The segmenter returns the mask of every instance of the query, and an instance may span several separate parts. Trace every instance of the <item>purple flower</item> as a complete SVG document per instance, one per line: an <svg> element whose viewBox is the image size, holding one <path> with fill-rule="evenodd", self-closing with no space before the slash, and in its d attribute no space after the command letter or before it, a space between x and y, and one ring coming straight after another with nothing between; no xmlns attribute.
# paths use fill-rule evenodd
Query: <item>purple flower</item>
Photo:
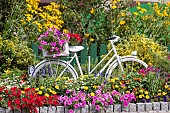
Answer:
<svg viewBox="0 0 170 113"><path fill-rule="evenodd" d="M112 105L114 101L111 97L110 102L111 106Z"/></svg>
<svg viewBox="0 0 170 113"><path fill-rule="evenodd" d="M49 34L47 30L44 35L47 37Z"/></svg>
<svg viewBox="0 0 170 113"><path fill-rule="evenodd" d="M65 99L63 100L68 100L68 97L66 96L62 97Z"/></svg>
<svg viewBox="0 0 170 113"><path fill-rule="evenodd" d="M70 108L69 113L73 113L75 112L71 109Z"/></svg>
<svg viewBox="0 0 170 113"><path fill-rule="evenodd" d="M101 94L101 90L96 90L96 94Z"/></svg>
<svg viewBox="0 0 170 113"><path fill-rule="evenodd" d="M67 89L66 92L66 94L70 93L71 91Z"/></svg>
<svg viewBox="0 0 170 113"><path fill-rule="evenodd" d="M54 30L54 35L59 36L61 35L61 32L57 29Z"/></svg>
<svg viewBox="0 0 170 113"><path fill-rule="evenodd" d="M38 39L38 41L42 39L40 38L42 38L46 35L40 35Z"/></svg>
<svg viewBox="0 0 170 113"><path fill-rule="evenodd" d="M104 106L108 106L109 105L108 102L103 103L106 105Z"/></svg>
<svg viewBox="0 0 170 113"><path fill-rule="evenodd" d="M64 46L62 45L67 41L65 40L60 40L58 37L58 42L60 46Z"/></svg>
<svg viewBox="0 0 170 113"><path fill-rule="evenodd" d="M74 107L75 109L79 108L79 104L75 104Z"/></svg>
<svg viewBox="0 0 170 113"><path fill-rule="evenodd" d="M98 105L96 105L96 110L100 110L100 106Z"/></svg>
<svg viewBox="0 0 170 113"><path fill-rule="evenodd" d="M56 42L50 42L50 44L53 48L54 47L56 46Z"/></svg>
<svg viewBox="0 0 170 113"><path fill-rule="evenodd" d="M95 105L96 102L94 101L92 101L92 105Z"/></svg>
<svg viewBox="0 0 170 113"><path fill-rule="evenodd" d="M123 103L124 101L124 105L125 107L128 106L129 102L128 104L128 101L124 100Z"/></svg>
<svg viewBox="0 0 170 113"><path fill-rule="evenodd" d="M59 48L57 47L54 48L56 49L54 50L59 51Z"/></svg>
<svg viewBox="0 0 170 113"><path fill-rule="evenodd" d="M44 48L42 46L38 46L38 49L41 50Z"/></svg>
<svg viewBox="0 0 170 113"><path fill-rule="evenodd" d="M82 101L82 107L86 105L86 101Z"/></svg>
<svg viewBox="0 0 170 113"><path fill-rule="evenodd" d="M67 102L69 106L72 104L72 101L69 101Z"/></svg>
<svg viewBox="0 0 170 113"><path fill-rule="evenodd" d="M39 44L43 45L47 45L47 42L43 40L39 42L41 43Z"/></svg>
<svg viewBox="0 0 170 113"><path fill-rule="evenodd" d="M50 49L51 54L53 51L54 53L54 49Z"/></svg>
<svg viewBox="0 0 170 113"><path fill-rule="evenodd" d="M128 99L129 97L128 93L127 95L126 93L124 96L124 99Z"/></svg>

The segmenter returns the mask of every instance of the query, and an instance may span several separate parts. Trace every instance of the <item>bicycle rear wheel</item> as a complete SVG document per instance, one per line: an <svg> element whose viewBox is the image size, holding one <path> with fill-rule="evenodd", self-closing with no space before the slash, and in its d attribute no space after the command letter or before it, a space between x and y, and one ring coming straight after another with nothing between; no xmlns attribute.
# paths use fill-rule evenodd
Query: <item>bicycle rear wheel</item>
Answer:
<svg viewBox="0 0 170 113"><path fill-rule="evenodd" d="M34 70L31 76L34 77L56 77L60 76L64 77L63 76L76 79L78 78L78 75L74 68L69 64L65 61L58 59L51 59L53 60L49 59L51 60L44 60L40 63L36 65Z"/></svg>
<svg viewBox="0 0 170 113"><path fill-rule="evenodd" d="M148 66L146 63L141 60L134 58L125 58L121 60L121 63L123 67L124 73L132 73L137 72L141 69L149 67ZM106 72L106 76L105 74L106 79L110 78L111 77L117 77L123 74L123 73L118 63L118 61L114 62L113 62L108 68Z"/></svg>

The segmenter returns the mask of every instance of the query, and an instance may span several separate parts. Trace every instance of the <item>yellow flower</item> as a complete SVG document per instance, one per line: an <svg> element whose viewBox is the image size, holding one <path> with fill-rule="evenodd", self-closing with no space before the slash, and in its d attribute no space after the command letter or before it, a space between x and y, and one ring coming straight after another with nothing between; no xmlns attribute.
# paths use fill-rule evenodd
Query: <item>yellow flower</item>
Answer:
<svg viewBox="0 0 170 113"><path fill-rule="evenodd" d="M161 94L165 96L167 93L168 92L164 92Z"/></svg>
<svg viewBox="0 0 170 113"><path fill-rule="evenodd" d="M140 2L137 2L137 5L140 6Z"/></svg>
<svg viewBox="0 0 170 113"><path fill-rule="evenodd" d="M160 88L158 91L159 92L161 92Z"/></svg>
<svg viewBox="0 0 170 113"><path fill-rule="evenodd" d="M4 71L6 73L4 74L8 74L7 75L11 73L13 71L11 71L8 69Z"/></svg>
<svg viewBox="0 0 170 113"><path fill-rule="evenodd" d="M146 4L151 5L151 3L149 2Z"/></svg>
<svg viewBox="0 0 170 113"><path fill-rule="evenodd" d="M139 94L139 98L142 98L144 96L140 95Z"/></svg>
<svg viewBox="0 0 170 113"><path fill-rule="evenodd" d="M148 91L143 92L147 95L148 95Z"/></svg>
<svg viewBox="0 0 170 113"><path fill-rule="evenodd" d="M84 90L88 90L88 87L86 86L84 86Z"/></svg>
<svg viewBox="0 0 170 113"><path fill-rule="evenodd" d="M92 91L90 94L91 96L95 96L95 95Z"/></svg>
<svg viewBox="0 0 170 113"><path fill-rule="evenodd" d="M145 98L148 99L150 98L149 95L146 95Z"/></svg>
<svg viewBox="0 0 170 113"><path fill-rule="evenodd" d="M85 34L85 37L89 37L89 34Z"/></svg>
<svg viewBox="0 0 170 113"><path fill-rule="evenodd" d="M120 86L116 85L115 84L115 88L118 88Z"/></svg>
<svg viewBox="0 0 170 113"><path fill-rule="evenodd" d="M115 83L115 79L111 79L111 82L114 83Z"/></svg>
<svg viewBox="0 0 170 113"><path fill-rule="evenodd" d="M91 14L94 14L95 13L95 9L93 7L90 11Z"/></svg>
<svg viewBox="0 0 170 113"><path fill-rule="evenodd" d="M25 94L25 91L21 91L22 94Z"/></svg>
<svg viewBox="0 0 170 113"><path fill-rule="evenodd" d="M139 90L140 93L143 93L143 90Z"/></svg>
<svg viewBox="0 0 170 113"><path fill-rule="evenodd" d="M114 5L113 4L112 9L116 9L118 7Z"/></svg>
<svg viewBox="0 0 170 113"><path fill-rule="evenodd" d="M130 91L126 91L126 93L130 93Z"/></svg>
<svg viewBox="0 0 170 113"><path fill-rule="evenodd" d="M93 42L95 40L92 38L90 38L90 41Z"/></svg>
<svg viewBox="0 0 170 113"><path fill-rule="evenodd" d="M158 96L161 96L161 93L158 93Z"/></svg>
<svg viewBox="0 0 170 113"><path fill-rule="evenodd" d="M48 97L49 97L49 94L45 93L45 96Z"/></svg>
<svg viewBox="0 0 170 113"><path fill-rule="evenodd" d="M111 20L112 23L116 22L114 21L116 20Z"/></svg>
<svg viewBox="0 0 170 113"><path fill-rule="evenodd" d="M56 89L59 89L59 86L55 86Z"/></svg>
<svg viewBox="0 0 170 113"><path fill-rule="evenodd" d="M123 12L122 11L121 16L125 16L125 13Z"/></svg>
<svg viewBox="0 0 170 113"><path fill-rule="evenodd" d="M38 91L40 92L36 92L41 95L42 93L42 91Z"/></svg>
<svg viewBox="0 0 170 113"><path fill-rule="evenodd" d="M120 22L120 26L121 25L125 24L125 21L121 20Z"/></svg>
<svg viewBox="0 0 170 113"><path fill-rule="evenodd" d="M68 30L64 29L63 28L63 33L67 34L68 32L69 34Z"/></svg>
<svg viewBox="0 0 170 113"><path fill-rule="evenodd" d="M93 86L94 90L95 89L99 87L96 85Z"/></svg>
<svg viewBox="0 0 170 113"><path fill-rule="evenodd" d="M54 91L50 92L54 95L57 93Z"/></svg>
<svg viewBox="0 0 170 113"><path fill-rule="evenodd" d="M115 80L119 80L119 78L114 78Z"/></svg>
<svg viewBox="0 0 170 113"><path fill-rule="evenodd" d="M142 13L143 12L147 12L147 10L143 8L141 8Z"/></svg>
<svg viewBox="0 0 170 113"><path fill-rule="evenodd" d="M41 86L40 89L43 90L44 88L44 86Z"/></svg>
<svg viewBox="0 0 170 113"><path fill-rule="evenodd" d="M140 10L142 8L138 6L137 9Z"/></svg>
<svg viewBox="0 0 170 113"><path fill-rule="evenodd" d="M39 91L39 88L36 88L35 91Z"/></svg>
<svg viewBox="0 0 170 113"><path fill-rule="evenodd" d="M168 85L163 86L165 87L166 90L168 87Z"/></svg>

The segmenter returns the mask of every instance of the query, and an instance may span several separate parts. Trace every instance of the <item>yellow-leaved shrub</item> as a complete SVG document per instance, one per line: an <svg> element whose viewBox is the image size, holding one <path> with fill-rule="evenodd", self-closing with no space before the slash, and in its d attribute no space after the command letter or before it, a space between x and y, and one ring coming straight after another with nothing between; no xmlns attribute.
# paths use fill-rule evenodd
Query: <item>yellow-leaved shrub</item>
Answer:
<svg viewBox="0 0 170 113"><path fill-rule="evenodd" d="M148 38L143 35L139 35L137 34L132 36L127 39L122 40L121 43L117 44L116 47L118 54L121 56L132 55L130 54L134 51L137 51L137 57L141 60L142 60L148 64L149 65L155 65L155 56L163 56L167 54L167 49L166 47L161 45L154 41L154 39L152 39ZM110 47L112 46L108 46L108 49L112 48Z"/></svg>

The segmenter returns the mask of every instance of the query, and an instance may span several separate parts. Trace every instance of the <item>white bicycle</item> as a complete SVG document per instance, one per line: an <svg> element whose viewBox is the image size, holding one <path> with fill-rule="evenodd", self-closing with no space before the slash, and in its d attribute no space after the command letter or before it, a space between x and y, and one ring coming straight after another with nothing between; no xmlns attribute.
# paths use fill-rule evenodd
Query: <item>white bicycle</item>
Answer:
<svg viewBox="0 0 170 113"><path fill-rule="evenodd" d="M96 74L99 75L102 73L105 73L105 78L107 79L112 76L113 76L118 73L120 73L124 74L124 72L128 72L137 71L137 68L147 68L148 66L145 62L137 58L136 54L138 53L135 51L132 52L132 56L119 56L114 45L114 43L118 41L120 37L115 35L113 36L108 38L105 40L109 40L112 46L112 49L108 52L92 70L90 68L90 58L89 56L88 65L88 74L92 74L99 66L102 62L104 62L109 55L114 52L114 53L105 64L100 71ZM43 60L40 62L34 67L30 69L29 70L29 75L33 77L44 76L56 76L54 77L61 76L65 76L76 79L78 78L78 74L74 67L71 64L74 58L75 60L81 75L83 75L83 72L80 63L78 59L77 52L78 52L84 49L84 47L82 46L70 46L69 49L70 53L74 53L72 57L69 57L69 60L66 61L61 59L64 57L64 58L67 57L68 58L68 56L63 55L59 56L55 59L47 57L45 60Z"/></svg>

